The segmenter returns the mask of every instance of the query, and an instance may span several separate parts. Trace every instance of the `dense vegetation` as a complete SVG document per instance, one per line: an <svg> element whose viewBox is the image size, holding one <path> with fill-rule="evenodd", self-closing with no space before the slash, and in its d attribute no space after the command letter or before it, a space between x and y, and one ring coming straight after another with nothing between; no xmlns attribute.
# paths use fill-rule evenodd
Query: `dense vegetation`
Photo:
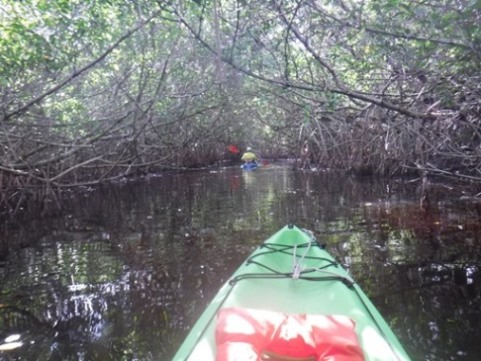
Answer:
<svg viewBox="0 0 481 361"><path fill-rule="evenodd" d="M228 145L252 146L264 157L301 157L301 166L390 175L418 171L481 180L481 74L481 0L383 0L294 0L248 1L244 0L124 1L102 0L1 0L0 11L0 165L1 207L11 210L30 194L37 196L52 195L59 189L173 168L205 166L234 155L226 151Z"/></svg>

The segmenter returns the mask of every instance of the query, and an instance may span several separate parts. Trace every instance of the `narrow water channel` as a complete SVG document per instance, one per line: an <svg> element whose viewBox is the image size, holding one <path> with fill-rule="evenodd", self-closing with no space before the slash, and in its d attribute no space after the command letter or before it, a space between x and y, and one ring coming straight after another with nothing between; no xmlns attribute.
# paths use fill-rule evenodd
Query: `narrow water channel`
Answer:
<svg viewBox="0 0 481 361"><path fill-rule="evenodd" d="M296 172L287 167L269 166L250 173L234 168L165 175L129 181L76 195L66 201L64 210L55 216L24 215L21 220L3 227L0 236L0 360L170 360L191 326L215 292L255 246L289 222L310 230L351 273L382 313L414 360L455 360L478 361L481 354L481 296L480 292L481 242L481 203L465 196L462 189L447 188L443 183L433 187L429 206L420 207L419 181L358 179L352 177Z"/></svg>

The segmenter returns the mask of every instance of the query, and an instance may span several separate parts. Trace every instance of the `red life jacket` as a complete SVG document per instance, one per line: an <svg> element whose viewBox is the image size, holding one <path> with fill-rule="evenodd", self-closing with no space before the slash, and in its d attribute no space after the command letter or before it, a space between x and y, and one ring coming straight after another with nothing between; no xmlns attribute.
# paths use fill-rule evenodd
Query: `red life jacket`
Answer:
<svg viewBox="0 0 481 361"><path fill-rule="evenodd" d="M267 360L276 361L364 361L363 352L354 329L355 325L350 318L340 315L325 315L287 314L270 311L238 308L225 308L218 311L216 330L216 344L217 348L216 361L263 361Z"/></svg>

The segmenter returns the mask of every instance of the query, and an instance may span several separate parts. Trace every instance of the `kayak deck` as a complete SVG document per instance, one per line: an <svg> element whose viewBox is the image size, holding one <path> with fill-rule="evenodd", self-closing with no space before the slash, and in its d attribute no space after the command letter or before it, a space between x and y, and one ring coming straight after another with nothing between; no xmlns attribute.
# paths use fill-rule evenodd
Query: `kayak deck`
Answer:
<svg viewBox="0 0 481 361"><path fill-rule="evenodd" d="M274 311L292 314L344 315L355 321L355 330L364 353L365 360L376 361L406 361L410 359L392 331L366 295L329 253L307 233L294 226L286 226L276 233L258 248L253 253L237 270L230 279L222 287L196 323L174 357L173 361L196 360L215 360L216 351L215 332L217 311L222 308L233 307Z"/></svg>

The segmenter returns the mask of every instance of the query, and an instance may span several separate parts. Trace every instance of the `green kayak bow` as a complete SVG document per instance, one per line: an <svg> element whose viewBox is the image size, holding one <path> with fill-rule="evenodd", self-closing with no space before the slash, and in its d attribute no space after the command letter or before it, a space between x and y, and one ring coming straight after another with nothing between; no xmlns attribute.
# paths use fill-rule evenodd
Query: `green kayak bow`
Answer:
<svg viewBox="0 0 481 361"><path fill-rule="evenodd" d="M227 309L263 310L291 315L307 314L328 316L333 315L350 319L365 360L372 361L406 361L410 359L395 335L373 304L341 265L308 233L295 226L290 225L284 227L260 245L234 273L229 281L225 283L197 321L175 355L172 361L215 361L218 348L216 341L216 328L220 311Z"/></svg>

